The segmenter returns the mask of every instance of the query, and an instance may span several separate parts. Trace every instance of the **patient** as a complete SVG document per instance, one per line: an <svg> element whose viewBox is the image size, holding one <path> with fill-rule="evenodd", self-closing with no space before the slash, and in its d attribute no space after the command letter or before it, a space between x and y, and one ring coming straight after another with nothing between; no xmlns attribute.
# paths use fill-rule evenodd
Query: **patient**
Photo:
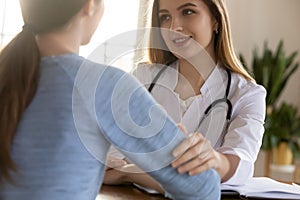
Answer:
<svg viewBox="0 0 300 200"><path fill-rule="evenodd" d="M20 0L24 22L23 30L1 51L0 60L0 200L28 199L35 200L95 199L102 184L105 167L106 155L111 143L139 167L150 174L168 193L173 199L209 199L214 200L220 198L220 179L218 174L212 169L195 176L190 176L178 173L170 164L174 159L171 153L173 148L185 139L185 135L181 132L169 117L159 108L154 100L140 84L128 74L115 68L104 65L94 63L78 55L79 47L89 42L103 14L103 0Z"/></svg>

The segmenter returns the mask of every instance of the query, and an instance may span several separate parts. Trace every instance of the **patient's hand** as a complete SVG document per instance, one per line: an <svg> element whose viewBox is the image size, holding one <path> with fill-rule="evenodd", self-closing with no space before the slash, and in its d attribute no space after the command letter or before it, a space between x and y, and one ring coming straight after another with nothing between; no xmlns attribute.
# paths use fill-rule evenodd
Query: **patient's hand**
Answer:
<svg viewBox="0 0 300 200"><path fill-rule="evenodd" d="M103 184L112 185L131 184L127 181L126 180L126 174L123 172L112 168L107 170L106 171L103 181Z"/></svg>
<svg viewBox="0 0 300 200"><path fill-rule="evenodd" d="M116 168L121 168L121 167L126 165L128 164L127 161L109 156L106 163L106 170L108 170Z"/></svg>
<svg viewBox="0 0 300 200"><path fill-rule="evenodd" d="M118 168L112 169L108 169L106 172L103 183L106 184L112 185L131 184L135 183L141 186L146 188L153 189L163 194L164 194L164 191L158 182L157 182L147 174L145 173L135 165L133 164L127 164Z"/></svg>
<svg viewBox="0 0 300 200"><path fill-rule="evenodd" d="M140 169L133 164L127 164L118 167L112 168L107 168L103 182L104 184L115 185L126 184L130 184L134 182L135 181L131 180L132 175L136 174L137 173L144 173Z"/></svg>
<svg viewBox="0 0 300 200"><path fill-rule="evenodd" d="M125 173L121 172L123 171L117 170L128 164L125 160L121 159L119 159L109 156L106 163L106 171L103 182L104 184L113 185L124 184L125 177Z"/></svg>

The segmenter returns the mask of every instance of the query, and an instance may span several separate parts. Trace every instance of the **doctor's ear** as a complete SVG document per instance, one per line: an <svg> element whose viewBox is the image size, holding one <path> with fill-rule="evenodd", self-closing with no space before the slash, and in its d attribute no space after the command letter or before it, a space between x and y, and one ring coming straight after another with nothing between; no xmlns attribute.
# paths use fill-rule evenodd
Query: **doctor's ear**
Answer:
<svg viewBox="0 0 300 200"><path fill-rule="evenodd" d="M213 25L213 30L217 35L219 31L219 26L218 22L215 22L214 27Z"/></svg>

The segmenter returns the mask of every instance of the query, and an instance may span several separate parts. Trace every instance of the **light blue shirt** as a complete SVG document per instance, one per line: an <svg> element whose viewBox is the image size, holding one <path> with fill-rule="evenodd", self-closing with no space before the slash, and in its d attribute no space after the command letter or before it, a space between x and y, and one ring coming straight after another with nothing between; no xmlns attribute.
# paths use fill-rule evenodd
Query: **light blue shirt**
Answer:
<svg viewBox="0 0 300 200"><path fill-rule="evenodd" d="M41 72L39 85L35 96L23 115L14 138L11 151L12 157L19 171L12 174L16 185L5 183L0 192L0 199L6 200L19 199L49 199L53 200L66 199L79 200L86 199L91 200L95 199L102 182L105 166L106 154L111 143L141 168L161 183L165 190L171 194L174 199L218 199L220 195L219 177L213 169L196 176L181 175L168 164L174 159L171 154L173 148L186 137L179 130L170 118L161 110L148 92L134 79L123 71L110 67L90 62L74 54L68 54L62 56L41 58Z"/></svg>

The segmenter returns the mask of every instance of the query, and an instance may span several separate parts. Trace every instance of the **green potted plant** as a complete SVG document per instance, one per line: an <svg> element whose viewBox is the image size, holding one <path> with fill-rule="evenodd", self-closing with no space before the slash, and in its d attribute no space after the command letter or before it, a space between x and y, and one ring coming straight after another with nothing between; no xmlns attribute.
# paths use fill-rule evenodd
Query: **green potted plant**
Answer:
<svg viewBox="0 0 300 200"><path fill-rule="evenodd" d="M273 110L266 118L265 129L266 127L265 135L263 139L263 143L262 148L265 149L272 149L273 153L273 160L274 164L283 165L291 165L293 161L294 156L298 157L300 154L300 118L297 113L298 113L298 109L294 106L283 102L279 108L274 108Z"/></svg>
<svg viewBox="0 0 300 200"><path fill-rule="evenodd" d="M262 149L267 152L267 162L271 161L271 150L279 146L279 141L290 141L290 139L296 137L295 132L289 133L291 127L286 127L286 131L281 130L277 132L275 127L279 128L276 124L280 124L279 119L282 119L286 116L280 116L274 117L277 115L282 115L278 113L286 112L291 114L288 115L295 115L294 111L285 111L288 110L294 110L285 105L281 105L280 109L273 112L276 108L276 104L290 77L295 73L299 66L299 63L294 63L296 57L298 53L297 51L292 52L290 55L286 55L284 51L284 43L281 39L274 52L268 47L268 43L265 42L263 51L261 56L259 54L257 48L254 49L253 54L252 63L251 67L248 67L242 54L239 55L240 59L243 64L252 74L255 79L257 83L264 86L267 92L266 100L267 110L266 120L265 127L265 133L263 139ZM290 126L296 118L292 118L292 116L290 116L288 121L285 121L285 126ZM294 142L288 142L289 146L295 151L296 147ZM265 165L268 166L269 162Z"/></svg>
<svg viewBox="0 0 300 200"><path fill-rule="evenodd" d="M287 56L284 51L283 48L284 45L283 40L280 40L276 50L274 52L268 47L268 43L265 41L263 52L259 57L257 48L254 49L253 53L252 64L251 68L247 66L243 55L240 53L240 59L244 66L250 71L251 71L257 83L264 86L267 91L266 103L268 107L272 108L277 102L289 79L299 67L299 63L293 63L298 53L297 51L292 52L291 54Z"/></svg>

